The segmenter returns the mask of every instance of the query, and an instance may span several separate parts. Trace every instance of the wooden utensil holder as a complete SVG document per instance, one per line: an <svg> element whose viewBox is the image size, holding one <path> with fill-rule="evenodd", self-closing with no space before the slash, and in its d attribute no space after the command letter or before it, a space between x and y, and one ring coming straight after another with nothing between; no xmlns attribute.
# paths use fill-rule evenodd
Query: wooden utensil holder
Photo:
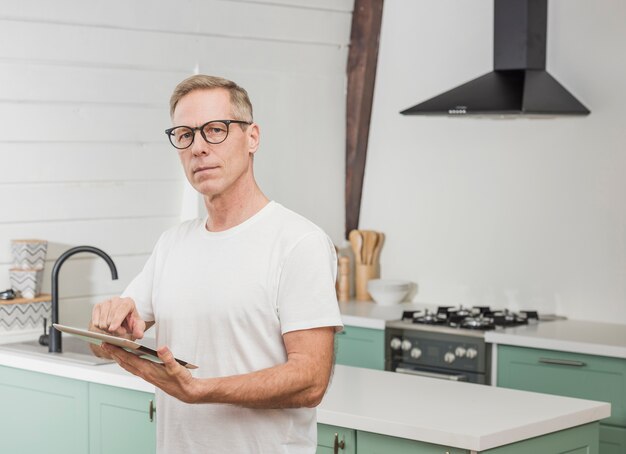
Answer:
<svg viewBox="0 0 626 454"><path fill-rule="evenodd" d="M371 279L375 279L380 277L380 268L378 263L366 264L357 263L355 272L356 290L356 299L360 301L371 301L372 299L367 289L367 282Z"/></svg>

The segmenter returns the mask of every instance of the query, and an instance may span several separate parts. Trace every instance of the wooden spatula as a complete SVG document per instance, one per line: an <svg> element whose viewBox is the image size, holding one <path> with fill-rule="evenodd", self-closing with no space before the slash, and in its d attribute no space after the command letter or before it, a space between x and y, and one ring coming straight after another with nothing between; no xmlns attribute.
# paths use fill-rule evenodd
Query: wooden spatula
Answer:
<svg viewBox="0 0 626 454"><path fill-rule="evenodd" d="M362 258L363 238L359 230L354 229L349 234L349 240L351 244L355 257L356 263L363 263Z"/></svg>

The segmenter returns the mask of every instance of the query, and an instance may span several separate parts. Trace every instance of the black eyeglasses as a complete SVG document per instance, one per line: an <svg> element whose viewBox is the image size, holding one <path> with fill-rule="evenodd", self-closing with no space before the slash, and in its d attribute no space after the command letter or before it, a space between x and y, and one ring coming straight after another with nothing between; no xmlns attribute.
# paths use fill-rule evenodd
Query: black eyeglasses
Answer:
<svg viewBox="0 0 626 454"><path fill-rule="evenodd" d="M185 149L191 146L194 140L196 131L200 131L202 136L205 141L211 144L218 144L224 142L228 136L229 130L229 125L233 123L251 125L251 122L236 120L213 120L194 128L186 126L178 126L165 130L172 145L178 149Z"/></svg>

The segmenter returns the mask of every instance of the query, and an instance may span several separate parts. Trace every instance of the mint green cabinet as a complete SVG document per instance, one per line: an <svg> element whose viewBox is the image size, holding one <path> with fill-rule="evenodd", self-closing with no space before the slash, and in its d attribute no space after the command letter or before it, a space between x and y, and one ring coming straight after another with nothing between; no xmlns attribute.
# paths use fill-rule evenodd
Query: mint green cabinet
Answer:
<svg viewBox="0 0 626 454"><path fill-rule="evenodd" d="M566 352L502 345L498 345L497 374L497 385L503 387L586 399L611 403L611 416L601 421L600 440L600 454L626 453L626 359L614 358Z"/></svg>
<svg viewBox="0 0 626 454"><path fill-rule="evenodd" d="M156 450L156 435L155 422L150 420L150 401L154 399L154 394L107 386L9 367L0 366L0 452L9 454L26 453L69 454L113 454L128 452L139 454L154 454Z"/></svg>
<svg viewBox="0 0 626 454"><path fill-rule="evenodd" d="M88 386L85 382L7 367L0 366L0 452L8 453L84 454L89 452L88 439Z"/></svg>
<svg viewBox="0 0 626 454"><path fill-rule="evenodd" d="M337 453L346 454L413 454L469 454L475 452L469 450L428 443L362 431L318 424L318 445L317 454L329 454L334 453L331 441L335 433L340 435L347 434L351 443L346 443L346 450L338 449ZM551 454L598 454L599 425L597 422L580 426L495 448L482 451L478 454L526 454L530 453ZM356 440L352 442L354 432L356 432ZM624 454L624 450L614 452ZM612 450L607 453L613 454Z"/></svg>
<svg viewBox="0 0 626 454"><path fill-rule="evenodd" d="M469 454L471 451L457 448L453 448L417 441L387 436L368 432L358 431L357 434L358 454L420 454Z"/></svg>
<svg viewBox="0 0 626 454"><path fill-rule="evenodd" d="M317 431L318 433L317 438L318 440L316 454L334 454L335 450L335 443L337 446L337 452L343 454L356 454L356 430L323 424L317 424Z"/></svg>
<svg viewBox="0 0 626 454"><path fill-rule="evenodd" d="M156 428L154 400L154 394L89 383L89 430L90 454L114 454L126 452L137 454L154 454L156 450Z"/></svg>
<svg viewBox="0 0 626 454"><path fill-rule="evenodd" d="M626 359L613 358L557 351L498 345L498 386L606 402L611 402L611 417L601 422L618 426L626 426Z"/></svg>
<svg viewBox="0 0 626 454"><path fill-rule="evenodd" d="M599 450L599 423L595 422L538 437L483 451L479 454L527 454L531 453L544 454L598 454Z"/></svg>
<svg viewBox="0 0 626 454"><path fill-rule="evenodd" d="M622 454L626 453L626 428L612 426L601 424L600 427L600 454Z"/></svg>
<svg viewBox="0 0 626 454"><path fill-rule="evenodd" d="M343 331L336 335L336 363L349 366L360 367L380 370L384 370L384 330L349 326L345 326Z"/></svg>

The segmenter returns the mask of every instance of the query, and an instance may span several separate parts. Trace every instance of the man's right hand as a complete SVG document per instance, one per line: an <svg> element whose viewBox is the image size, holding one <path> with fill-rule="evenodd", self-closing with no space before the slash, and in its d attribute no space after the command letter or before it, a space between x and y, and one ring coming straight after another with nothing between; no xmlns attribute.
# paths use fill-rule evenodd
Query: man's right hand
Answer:
<svg viewBox="0 0 626 454"><path fill-rule="evenodd" d="M135 303L132 298L124 298L114 297L114 298L104 301L95 305L92 312L92 319L90 325L90 329L96 331L100 330L104 332L134 340L143 338L144 333L146 329L146 322L142 320L136 308Z"/></svg>

